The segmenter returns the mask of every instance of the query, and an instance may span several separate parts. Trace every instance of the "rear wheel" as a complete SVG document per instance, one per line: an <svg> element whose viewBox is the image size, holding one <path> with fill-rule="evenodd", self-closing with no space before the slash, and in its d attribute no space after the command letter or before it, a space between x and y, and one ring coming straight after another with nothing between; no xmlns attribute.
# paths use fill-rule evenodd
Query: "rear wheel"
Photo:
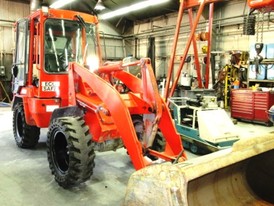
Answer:
<svg viewBox="0 0 274 206"><path fill-rule="evenodd" d="M63 118L57 118L52 122L48 132L47 147L47 152L49 164L51 171L59 185L65 188L75 186L88 180L93 173L93 169L95 165L94 161L95 155L88 126L85 125L85 121L80 117L65 117Z"/></svg>
<svg viewBox="0 0 274 206"><path fill-rule="evenodd" d="M40 133L40 128L39 128L35 126L28 125L26 122L24 109L22 104L17 104L14 109L13 114L13 132L16 143L18 147L23 148L32 148L36 146L38 142Z"/></svg>

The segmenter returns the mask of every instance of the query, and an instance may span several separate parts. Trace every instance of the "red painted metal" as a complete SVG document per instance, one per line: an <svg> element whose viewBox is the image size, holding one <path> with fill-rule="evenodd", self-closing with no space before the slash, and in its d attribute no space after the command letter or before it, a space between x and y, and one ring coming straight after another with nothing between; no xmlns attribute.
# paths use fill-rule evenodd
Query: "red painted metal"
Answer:
<svg viewBox="0 0 274 206"><path fill-rule="evenodd" d="M59 19L75 20L75 15L79 15L88 23L97 24L98 22L96 17L78 12L50 9L48 13L44 13L41 11L34 12L29 18L30 22L30 39L29 66L28 79L26 85L14 97L22 99L26 116L26 120L29 125L34 125L38 127L44 128L49 126L54 108L65 108L69 106L76 106L83 110L85 122L89 127L93 142L101 143L107 140L121 138L129 154L135 169L140 169L150 164L144 157L144 151L169 161L174 161L183 150L183 148L180 135L176 132L174 124L166 104L159 94L156 80L151 65L150 59L145 59L124 65L120 62L108 62L101 66L93 72L81 65L75 62L70 62L68 73L50 73L45 70L44 49L45 28L44 24L48 18ZM144 124L144 136L153 141L158 128L162 133L167 143L164 152L159 153L150 149L149 141L144 143L138 140L132 120L132 115L150 116ZM124 69L129 66L140 66L142 79L138 78L125 71ZM113 82L113 79L121 81L130 90L124 94L119 92ZM46 91L41 86L49 82L56 82L59 84L58 89ZM32 84L34 67L39 69L39 85L36 86ZM96 53L101 62L101 54L100 49L98 46ZM82 50L84 51L85 47L85 35L83 34ZM186 158L185 153L182 153L182 160ZM87 61L83 58L83 65Z"/></svg>
<svg viewBox="0 0 274 206"><path fill-rule="evenodd" d="M197 27L199 20L200 17L205 5L207 4L211 4L210 7L213 13L213 3L217 2L221 2L225 0L206 0L202 1L194 0L184 0L186 1L181 1L177 22L174 41L173 43L173 47L171 57L169 64L166 84L165 89L165 93L164 98L166 102L168 98L173 96L176 87L183 67L190 47L191 43L193 43L194 51L195 55L194 55L196 67L198 67L198 71L199 67L197 61L197 52L195 46L195 44L194 33ZM195 20L192 24L191 30L185 48L182 58L181 57L179 68L174 78L175 78L172 84L173 85L170 85L170 81L174 71L174 57L175 57L178 40L180 27L181 25L182 16L185 9L190 9L199 6L199 9L196 16ZM207 74L205 86L206 88L208 87L209 79L209 70L210 60L207 60ZM202 87L202 77L199 76L199 72L197 74L198 77L199 87ZM207 52L208 59L210 59L210 49L208 49L208 54ZM208 44L211 44L211 30L210 28L209 34L210 38L210 43ZM214 21L213 20L213 15L211 15L210 18L210 22ZM190 19L191 17L190 21L192 21L192 17L189 12ZM212 29L212 24L211 27Z"/></svg>
<svg viewBox="0 0 274 206"><path fill-rule="evenodd" d="M180 6L177 20L176 24L176 28L175 32L173 45L170 59L168 69L167 79L165 89L165 95L164 93L165 101L166 101L169 96L170 88L171 79L173 74L174 66L175 55L176 55L177 44L179 36L181 24L183 16L184 8L184 0L182 0L180 4Z"/></svg>
<svg viewBox="0 0 274 206"><path fill-rule="evenodd" d="M192 40L193 47L194 53L194 58L195 66L197 74L198 87L201 88L203 88L203 86L201 74L201 68L199 60L197 44L195 37ZM192 8L188 9L189 16L190 28L191 30L193 27L193 17Z"/></svg>
<svg viewBox="0 0 274 206"><path fill-rule="evenodd" d="M274 10L274 0L248 0L248 4L250 8L259 9L263 11L269 12L270 11Z"/></svg>
<svg viewBox="0 0 274 206"><path fill-rule="evenodd" d="M175 80L174 80L168 97L166 97L166 99L173 96L175 89L178 83L183 66L185 63L186 58L192 41L193 41L194 34L196 29L201 15L203 10L206 3L207 2L203 1L202 2L199 7L196 18L195 19L193 26L189 35L188 41L187 41L183 55L180 63L179 68L175 76Z"/></svg>
<svg viewBox="0 0 274 206"><path fill-rule="evenodd" d="M209 84L210 68L211 51L212 34L213 20L214 3L210 3L209 8L209 19L208 32L207 49L207 54L206 58L207 58L206 66L205 79L205 88L208 88Z"/></svg>
<svg viewBox="0 0 274 206"><path fill-rule="evenodd" d="M76 94L77 103L85 108L87 115L86 121L87 125L90 125L90 129L93 136L94 141L102 142L111 136L110 133L114 133L116 136L121 137L127 149L135 168L140 169L149 164L144 158L142 154L142 146L138 140L133 125L130 114L134 111L135 114L155 114L154 124L158 125L167 141L167 146L165 151L160 154L161 158L170 161L174 160L183 148L180 137L177 133L166 105L157 92L157 85L149 59L143 59L140 61L135 62L135 65L140 65L142 73L142 80L120 69L125 67L119 63L110 65L110 67L105 66L98 69L99 75L92 73L75 63L72 63L70 73L77 78L68 84L84 85L83 82L86 82L86 88L80 87L79 91ZM104 72L111 73L112 76L119 79L124 82L131 91L129 94L121 94L110 84L100 77ZM101 114L100 119L98 116L98 106L107 110L106 114ZM108 132L104 132L106 125L101 122L108 122ZM90 94L85 91L90 89ZM151 153L155 155L156 153L152 151ZM182 158L186 158L185 153ZM94 116L96 112L97 117Z"/></svg>
<svg viewBox="0 0 274 206"><path fill-rule="evenodd" d="M270 92L252 91L253 90L241 89L234 89L231 93L231 117L238 119L247 120L256 122L269 123L268 115L267 112L274 103L274 93Z"/></svg>
<svg viewBox="0 0 274 206"><path fill-rule="evenodd" d="M203 1L199 0L185 0L184 4L184 8L187 9L195 7L197 7L202 3L200 2L205 2L207 4L211 3L215 3L225 1L223 0L201 0Z"/></svg>

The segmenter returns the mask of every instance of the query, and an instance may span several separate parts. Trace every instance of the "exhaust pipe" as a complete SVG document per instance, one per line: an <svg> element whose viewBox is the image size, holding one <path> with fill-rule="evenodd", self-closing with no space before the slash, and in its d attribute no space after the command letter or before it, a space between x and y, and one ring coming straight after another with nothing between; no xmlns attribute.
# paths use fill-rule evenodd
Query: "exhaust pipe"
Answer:
<svg viewBox="0 0 274 206"><path fill-rule="evenodd" d="M239 140L238 142L234 143L233 147L203 156L174 165L168 164L157 165L151 166L135 172L130 178L127 189L125 198L124 205L131 206L152 205L159 206L200 206L208 205L213 206L236 206L257 205L267 206L274 205L274 134L268 134L270 135Z"/></svg>
<svg viewBox="0 0 274 206"><path fill-rule="evenodd" d="M31 13L35 12L36 10L41 8L43 1L44 0L31 0L30 3L30 9Z"/></svg>

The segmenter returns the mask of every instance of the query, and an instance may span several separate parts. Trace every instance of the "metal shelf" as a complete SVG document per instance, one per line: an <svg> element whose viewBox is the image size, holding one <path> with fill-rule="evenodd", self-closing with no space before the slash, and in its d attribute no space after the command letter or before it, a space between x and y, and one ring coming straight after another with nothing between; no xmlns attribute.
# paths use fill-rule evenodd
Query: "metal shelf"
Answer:
<svg viewBox="0 0 274 206"><path fill-rule="evenodd" d="M274 83L274 79L272 80L261 80L253 79L249 79L249 82L269 82Z"/></svg>

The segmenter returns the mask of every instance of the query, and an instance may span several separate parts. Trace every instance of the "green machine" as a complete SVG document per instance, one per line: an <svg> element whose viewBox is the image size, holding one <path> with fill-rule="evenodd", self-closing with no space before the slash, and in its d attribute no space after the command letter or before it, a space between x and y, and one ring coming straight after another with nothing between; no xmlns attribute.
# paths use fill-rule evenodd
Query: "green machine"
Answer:
<svg viewBox="0 0 274 206"><path fill-rule="evenodd" d="M202 154L212 152L232 146L235 141L239 140L239 137L236 133L235 126L227 114L224 109L219 108L217 102L217 98L214 96L206 96L196 95L196 98L180 97L173 97L169 99L171 108L173 111L173 116L175 123L176 128L178 132L182 136L184 149L185 148L189 150L196 155L197 153Z"/></svg>

